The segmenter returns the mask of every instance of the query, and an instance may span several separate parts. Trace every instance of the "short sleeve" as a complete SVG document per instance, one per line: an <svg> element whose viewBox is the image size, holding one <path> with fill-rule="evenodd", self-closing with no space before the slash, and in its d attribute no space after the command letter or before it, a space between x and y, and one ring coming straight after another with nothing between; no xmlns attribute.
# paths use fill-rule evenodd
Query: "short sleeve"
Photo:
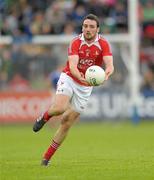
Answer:
<svg viewBox="0 0 154 180"><path fill-rule="evenodd" d="M112 52L110 44L109 44L106 40L102 42L102 55L105 56L112 56Z"/></svg>
<svg viewBox="0 0 154 180"><path fill-rule="evenodd" d="M78 41L80 40L76 39L72 41L69 46L68 51L68 55L78 55L80 42Z"/></svg>

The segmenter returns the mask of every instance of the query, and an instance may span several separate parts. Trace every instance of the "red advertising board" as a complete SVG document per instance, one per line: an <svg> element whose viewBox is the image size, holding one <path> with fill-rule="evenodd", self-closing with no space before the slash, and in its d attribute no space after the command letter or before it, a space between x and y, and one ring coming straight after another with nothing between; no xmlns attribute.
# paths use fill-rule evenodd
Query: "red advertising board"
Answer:
<svg viewBox="0 0 154 180"><path fill-rule="evenodd" d="M6 122L27 122L34 121L34 120L40 113L45 111L49 106L51 103L52 97L50 92L46 91L41 92L35 91L37 92L0 92L0 121L1 123Z"/></svg>

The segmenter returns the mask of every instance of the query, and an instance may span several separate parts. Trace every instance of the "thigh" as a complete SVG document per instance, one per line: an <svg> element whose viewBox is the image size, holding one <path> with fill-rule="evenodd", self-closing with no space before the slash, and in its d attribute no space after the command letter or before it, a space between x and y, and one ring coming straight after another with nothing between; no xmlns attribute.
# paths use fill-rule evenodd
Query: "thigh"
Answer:
<svg viewBox="0 0 154 180"><path fill-rule="evenodd" d="M53 105L52 103L52 108L55 107L61 108L64 109L68 109L70 105L70 98L71 100L70 96L69 96L62 94L56 94L54 98Z"/></svg>

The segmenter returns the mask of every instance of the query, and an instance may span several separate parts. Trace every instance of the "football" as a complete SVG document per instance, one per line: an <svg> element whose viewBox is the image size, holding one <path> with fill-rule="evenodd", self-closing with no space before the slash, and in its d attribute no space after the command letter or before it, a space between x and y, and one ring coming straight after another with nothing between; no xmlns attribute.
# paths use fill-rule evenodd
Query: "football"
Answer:
<svg viewBox="0 0 154 180"><path fill-rule="evenodd" d="M87 69L85 74L85 78L88 83L93 86L98 86L103 83L103 82L105 79L105 71L100 66L94 65L92 66L91 66Z"/></svg>

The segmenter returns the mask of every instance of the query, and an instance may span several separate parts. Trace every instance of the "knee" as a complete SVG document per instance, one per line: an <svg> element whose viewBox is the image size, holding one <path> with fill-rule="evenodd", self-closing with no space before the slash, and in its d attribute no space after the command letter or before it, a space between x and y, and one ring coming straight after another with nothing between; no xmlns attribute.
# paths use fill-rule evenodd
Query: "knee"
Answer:
<svg viewBox="0 0 154 180"><path fill-rule="evenodd" d="M79 115L79 114L68 113L67 115L67 113L65 114L64 112L63 117L61 123L63 131L68 131L70 128L74 123Z"/></svg>
<svg viewBox="0 0 154 180"><path fill-rule="evenodd" d="M66 121L62 123L62 130L63 132L67 132L70 128L72 125L72 124L67 121Z"/></svg>

